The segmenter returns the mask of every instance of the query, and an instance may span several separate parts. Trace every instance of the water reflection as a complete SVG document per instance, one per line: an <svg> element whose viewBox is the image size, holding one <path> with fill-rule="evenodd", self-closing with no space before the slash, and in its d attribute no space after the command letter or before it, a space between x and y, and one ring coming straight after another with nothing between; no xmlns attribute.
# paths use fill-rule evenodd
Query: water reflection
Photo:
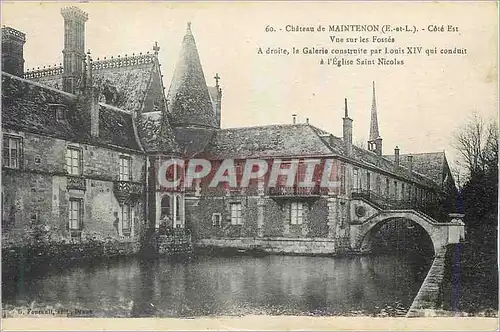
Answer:
<svg viewBox="0 0 500 332"><path fill-rule="evenodd" d="M411 304L430 265L430 260L406 256L377 255L362 257L338 257L270 256L257 258L253 257L214 257L202 256L188 262L178 262L167 259L153 260L128 259L106 264L72 268L31 279L25 279L17 285L8 285L9 289L4 294L4 305L19 306L30 306L35 301L36 306L93 309L95 316L174 317L217 315L266 314L320 314L335 315L355 312L374 313L385 306L400 301L405 308Z"/></svg>

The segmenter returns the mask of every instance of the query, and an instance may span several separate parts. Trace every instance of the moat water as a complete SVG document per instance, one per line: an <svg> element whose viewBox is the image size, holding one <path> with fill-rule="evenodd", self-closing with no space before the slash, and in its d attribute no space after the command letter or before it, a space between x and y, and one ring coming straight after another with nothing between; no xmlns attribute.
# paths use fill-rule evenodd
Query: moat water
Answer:
<svg viewBox="0 0 500 332"><path fill-rule="evenodd" d="M129 258L106 263L99 263L46 272L12 281L4 280L2 291L4 312L26 314L26 309L45 310L45 314L53 314L59 310L86 312L95 317L194 317L198 316L258 314L279 315L404 315L417 293L430 267L431 259L413 255L382 255L343 257L273 256L258 257L244 256L225 257L199 256L188 261L174 261L168 258L149 260Z"/></svg>

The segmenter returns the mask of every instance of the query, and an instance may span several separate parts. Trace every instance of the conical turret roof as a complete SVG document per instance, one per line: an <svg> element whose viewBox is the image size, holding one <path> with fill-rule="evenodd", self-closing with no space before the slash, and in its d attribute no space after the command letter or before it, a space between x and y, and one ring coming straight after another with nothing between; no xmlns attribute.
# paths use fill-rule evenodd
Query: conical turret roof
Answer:
<svg viewBox="0 0 500 332"><path fill-rule="evenodd" d="M212 104L198 53L194 37L191 31L191 24L189 23L183 40L181 49L169 90L167 95L171 126L178 126L195 125L207 127L217 127Z"/></svg>

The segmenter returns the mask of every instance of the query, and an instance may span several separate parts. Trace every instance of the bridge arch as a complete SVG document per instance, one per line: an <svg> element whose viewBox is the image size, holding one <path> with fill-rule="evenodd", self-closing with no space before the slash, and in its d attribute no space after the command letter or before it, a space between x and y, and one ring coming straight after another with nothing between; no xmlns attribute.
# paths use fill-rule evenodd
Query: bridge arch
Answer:
<svg viewBox="0 0 500 332"><path fill-rule="evenodd" d="M363 223L352 228L351 235L351 241L353 248L363 251L366 250L371 240L371 234L379 227L389 221L395 219L404 219L412 221L424 229L431 239L433 245L434 253L439 252L448 242L448 224L443 224L439 223L427 216L414 210L383 210L371 217Z"/></svg>

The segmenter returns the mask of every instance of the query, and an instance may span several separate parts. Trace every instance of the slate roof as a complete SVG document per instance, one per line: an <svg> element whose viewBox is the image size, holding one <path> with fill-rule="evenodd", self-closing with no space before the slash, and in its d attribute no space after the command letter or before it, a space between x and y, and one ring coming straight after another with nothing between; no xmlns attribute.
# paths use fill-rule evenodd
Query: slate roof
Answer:
<svg viewBox="0 0 500 332"><path fill-rule="evenodd" d="M216 131L203 153L207 158L213 159L236 158L234 159L277 157L298 156L331 155L332 151L321 139L312 128L311 126L304 124L298 124L294 125L275 125L235 128L222 129Z"/></svg>
<svg viewBox="0 0 500 332"><path fill-rule="evenodd" d="M113 105L119 108L131 111L141 111L151 81L156 59L154 54L127 56L93 61L92 65L94 86L98 87L102 91L106 84L115 88L118 93ZM62 91L62 79L63 67L55 67L53 68L43 69L24 73L25 78Z"/></svg>
<svg viewBox="0 0 500 332"><path fill-rule="evenodd" d="M196 156L211 159L222 159L231 158L235 159L258 158L332 156L346 157L345 147L342 139L316 127L308 124L287 124L223 129L214 131L212 138L203 151ZM353 146L353 153L351 159L356 161L362 165L374 167L403 178L409 179L408 169L401 166L396 168L393 161L368 150ZM412 180L427 186L436 187L436 183L423 175L413 171Z"/></svg>
<svg viewBox="0 0 500 332"><path fill-rule="evenodd" d="M123 111L111 106L100 103L100 117L99 138L93 138L90 134L90 110L81 107L76 96L2 72L2 126L5 127L66 140L91 144L96 143L117 146L130 149L142 150L135 134L132 114ZM55 108L60 107L67 110L63 120L58 120L55 115Z"/></svg>
<svg viewBox="0 0 500 332"><path fill-rule="evenodd" d="M149 152L160 151L166 153L178 154L180 150L171 127L168 122L167 116L162 117L162 113L159 111L157 112L150 112L139 115L136 120L139 135L141 143L144 149Z"/></svg>
<svg viewBox="0 0 500 332"><path fill-rule="evenodd" d="M206 88L208 88L210 99L213 108L214 114L215 116L215 102L217 98L218 94L218 88L213 86L209 86Z"/></svg>
<svg viewBox="0 0 500 332"><path fill-rule="evenodd" d="M191 32L189 22L188 28L183 40L179 56L167 96L170 123L174 126L186 126L193 125L216 128L217 124L214 114L213 107L199 57L194 37Z"/></svg>
<svg viewBox="0 0 500 332"><path fill-rule="evenodd" d="M434 152L432 153L401 154L400 155L400 165L401 165L407 168L409 164L408 159L409 154L413 156L413 169L418 172L428 177L437 183L442 184L447 161L444 152ZM386 156L386 157L394 159L394 155Z"/></svg>
<svg viewBox="0 0 500 332"><path fill-rule="evenodd" d="M191 157L203 152L215 134L216 130L212 128L194 127L174 127L173 130L176 140L180 147L182 154L186 157Z"/></svg>

